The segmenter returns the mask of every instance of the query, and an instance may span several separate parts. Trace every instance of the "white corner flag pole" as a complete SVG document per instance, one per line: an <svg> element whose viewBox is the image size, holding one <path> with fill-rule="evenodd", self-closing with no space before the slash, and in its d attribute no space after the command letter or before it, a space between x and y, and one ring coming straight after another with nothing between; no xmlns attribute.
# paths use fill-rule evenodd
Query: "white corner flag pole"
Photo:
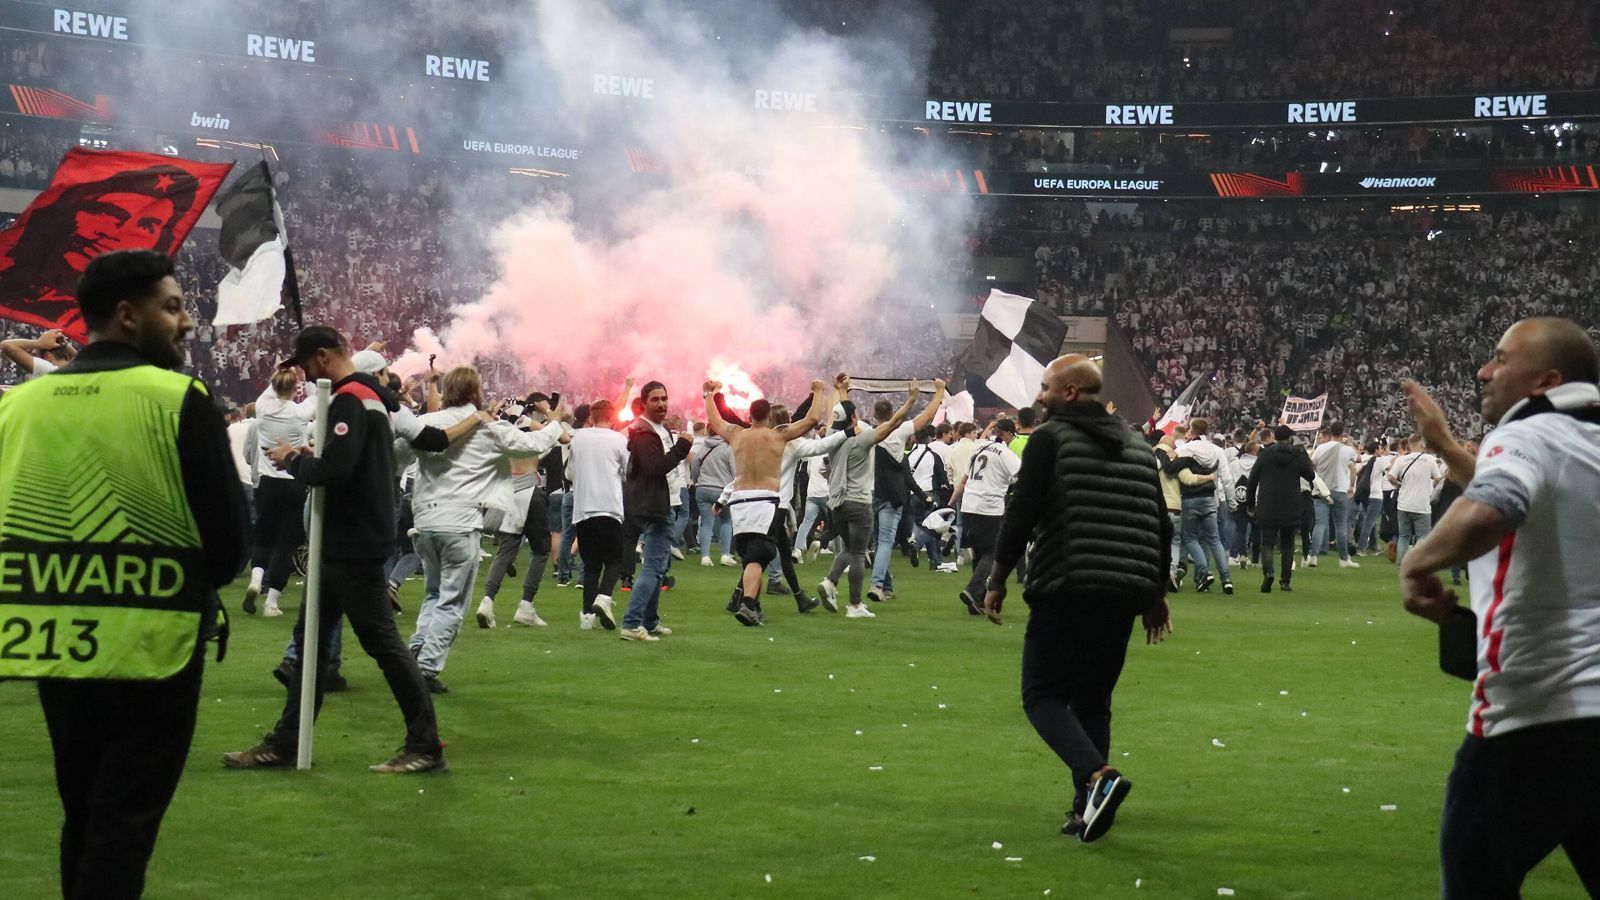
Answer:
<svg viewBox="0 0 1600 900"><path fill-rule="evenodd" d="M313 730L316 704L315 683L319 662L320 636L320 578L322 563L325 488L313 487L309 491L311 507L309 530L309 544L304 596L304 629L300 648L301 668L301 695L296 769L309 770L312 764ZM316 410L314 456L321 458L326 441L328 412L331 400L331 381L323 377L316 382Z"/></svg>

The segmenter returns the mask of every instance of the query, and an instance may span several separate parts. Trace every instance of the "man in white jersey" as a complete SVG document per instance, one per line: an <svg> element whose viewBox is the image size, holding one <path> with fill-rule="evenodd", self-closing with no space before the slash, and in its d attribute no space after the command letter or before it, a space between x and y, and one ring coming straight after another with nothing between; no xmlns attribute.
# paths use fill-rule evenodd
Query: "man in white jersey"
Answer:
<svg viewBox="0 0 1600 900"><path fill-rule="evenodd" d="M36 339L25 339L17 338L0 341L0 352L24 372L24 381L48 374L75 358L77 352L59 329L51 329L44 332Z"/></svg>
<svg viewBox="0 0 1600 900"><path fill-rule="evenodd" d="M1600 488L1600 355L1584 329L1567 319L1537 318L1520 321L1507 330L1478 376L1483 385L1482 418L1498 426L1484 438L1465 492L1401 565L1401 589L1407 610L1448 627L1464 622L1476 634L1476 676L1465 738L1448 783L1440 838L1444 897L1517 897L1525 875L1559 845L1591 896L1600 896L1600 682ZM1421 431L1449 457L1461 446L1447 433L1436 405L1415 384L1404 385ZM1462 609L1437 572L1466 562L1470 566L1471 610Z"/></svg>
<svg viewBox="0 0 1600 900"><path fill-rule="evenodd" d="M1020 458L1008 447L1005 438L1015 436L1015 427L1006 419L993 423L993 439L978 444L972 454L967 473L956 487L952 501L962 514L962 546L972 551L973 569L967 586L958 596L971 616L983 615L982 603L986 592L986 583L993 565L1005 509L1007 491L1016 479L1021 467Z"/></svg>

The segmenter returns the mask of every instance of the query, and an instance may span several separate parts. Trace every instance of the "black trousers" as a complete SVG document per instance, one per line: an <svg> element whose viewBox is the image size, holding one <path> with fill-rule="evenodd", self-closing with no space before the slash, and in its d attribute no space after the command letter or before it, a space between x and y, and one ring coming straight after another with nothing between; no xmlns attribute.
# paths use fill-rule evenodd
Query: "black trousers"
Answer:
<svg viewBox="0 0 1600 900"><path fill-rule="evenodd" d="M302 484L290 479L262 477L255 491L256 517L252 566L266 569L263 587L282 591L287 584L294 553L306 540L302 517L308 489Z"/></svg>
<svg viewBox="0 0 1600 900"><path fill-rule="evenodd" d="M1259 528L1261 533L1260 546L1262 571L1265 578L1274 578L1273 553L1277 549L1281 562L1282 570L1281 585L1291 585L1292 565L1295 558L1294 545L1297 527L1285 527L1269 525L1263 525Z"/></svg>
<svg viewBox="0 0 1600 900"><path fill-rule="evenodd" d="M418 753L434 753L440 750L435 711L415 658L398 632L387 594L387 583L382 560L348 561L323 559L321 571L319 661L331 657L331 640L339 626L341 612L347 619L363 650L377 662L401 711L406 725L405 749ZM296 662L288 687L284 709L268 741L280 751L293 756L297 750L301 695L301 661ZM327 666L319 664L315 682L315 710L320 715ZM298 646L305 647L305 611L303 605L293 632Z"/></svg>
<svg viewBox="0 0 1600 900"><path fill-rule="evenodd" d="M1022 697L1024 710L1039 736L1070 769L1075 790L1073 811L1082 813L1091 776L1108 764L1112 695L1123 667L1135 616L1118 610L1115 603L1101 608L1088 601L1063 597L1032 603L1023 646Z"/></svg>
<svg viewBox="0 0 1600 900"><path fill-rule="evenodd" d="M575 528L584 567L582 613L592 613L594 600L599 596L613 596L624 564L633 550L633 544L629 539L629 532L622 522L605 516L595 516L576 524Z"/></svg>
<svg viewBox="0 0 1600 900"><path fill-rule="evenodd" d="M146 869L155 846L158 830L180 780L194 732L202 678L204 643L192 661L178 676L161 681L40 681L37 689L53 748L57 787L65 811L60 844L60 871L63 897L69 900L117 900L142 896Z"/></svg>
<svg viewBox="0 0 1600 900"><path fill-rule="evenodd" d="M1531 727L1487 739L1468 735L1459 749L1447 785L1441 833L1442 895L1446 900L1517 898L1525 876L1558 846L1564 850L1589 895L1600 898L1600 782L1600 717Z"/></svg>

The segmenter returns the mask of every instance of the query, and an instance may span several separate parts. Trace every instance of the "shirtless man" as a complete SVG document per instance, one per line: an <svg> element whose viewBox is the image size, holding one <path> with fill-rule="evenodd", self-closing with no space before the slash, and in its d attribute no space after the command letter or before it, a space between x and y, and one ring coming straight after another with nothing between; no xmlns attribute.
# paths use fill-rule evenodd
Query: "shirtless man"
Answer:
<svg viewBox="0 0 1600 900"><path fill-rule="evenodd" d="M728 442L734 454L735 480L728 505L733 523L734 541L743 566L742 599L735 615L746 626L761 625L760 590L766 566L774 560L779 549L774 530L784 527L779 515L781 472L784 446L789 442L806 436L816 424L822 410L831 408L832 399L824 382L813 380L811 409L805 417L786 426L774 427L771 421L771 403L764 399L753 402L750 409L751 427L746 429L723 420L714 400L723 385L709 380L704 385L708 429Z"/></svg>

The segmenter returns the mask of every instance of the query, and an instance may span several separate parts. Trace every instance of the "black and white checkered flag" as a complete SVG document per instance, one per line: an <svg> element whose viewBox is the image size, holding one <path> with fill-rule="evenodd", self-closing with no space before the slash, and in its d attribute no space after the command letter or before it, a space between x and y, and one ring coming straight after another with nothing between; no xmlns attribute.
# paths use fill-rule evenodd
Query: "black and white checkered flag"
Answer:
<svg viewBox="0 0 1600 900"><path fill-rule="evenodd" d="M965 371L981 378L988 389L1009 404L1018 408L1031 405L1037 394L1044 369L1058 355L1067 331L1066 323L1035 300L992 289L984 305L977 329L962 362Z"/></svg>

